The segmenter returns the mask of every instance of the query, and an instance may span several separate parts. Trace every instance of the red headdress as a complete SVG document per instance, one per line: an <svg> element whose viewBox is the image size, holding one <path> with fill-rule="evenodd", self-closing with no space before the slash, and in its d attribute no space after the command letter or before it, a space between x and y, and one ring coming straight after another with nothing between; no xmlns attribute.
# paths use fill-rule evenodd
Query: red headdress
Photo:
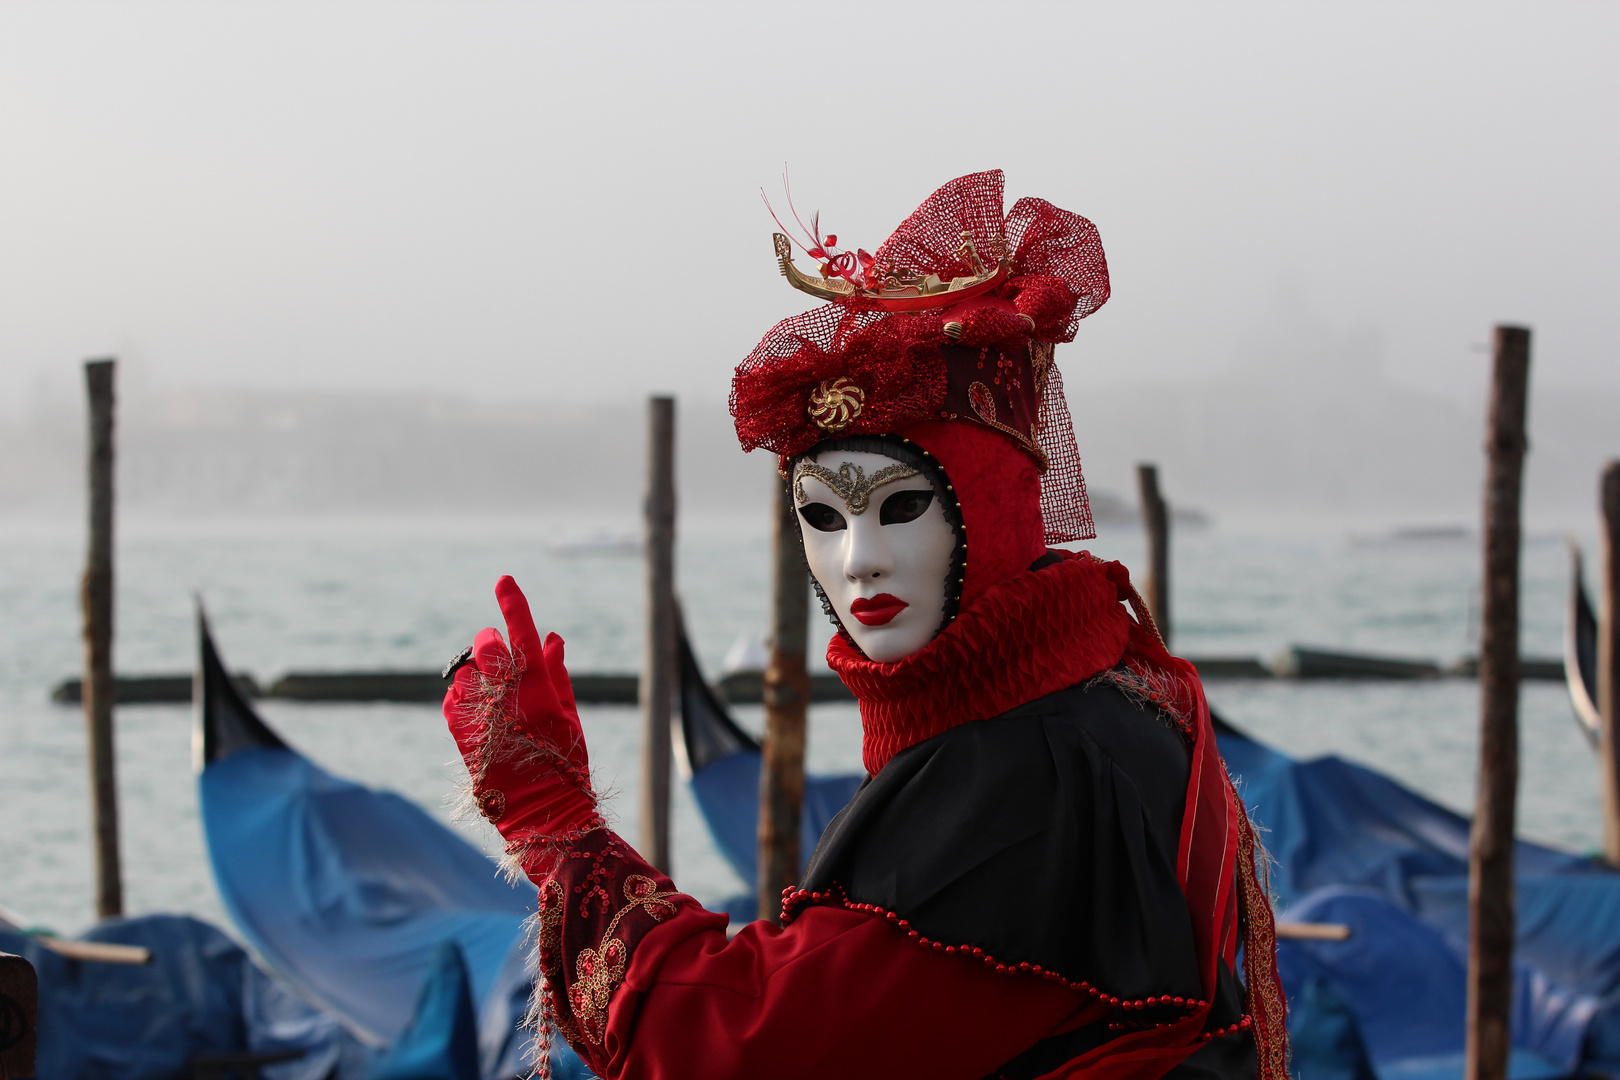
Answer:
<svg viewBox="0 0 1620 1080"><path fill-rule="evenodd" d="M1109 294L1106 260L1093 223L1040 199L1023 198L1003 217L1003 173L995 170L959 177L934 192L873 255L837 252L836 238L813 235L807 252L822 262L819 280L794 268L787 236L776 235L778 260L790 284L833 302L778 323L737 368L730 403L743 449L767 448L785 460L829 438L863 434L901 434L928 421L964 421L997 432L1024 453L1038 471L1044 543L1061 543L1095 536L1070 417L1053 357L1053 345L1073 340L1080 320L1102 306Z"/></svg>

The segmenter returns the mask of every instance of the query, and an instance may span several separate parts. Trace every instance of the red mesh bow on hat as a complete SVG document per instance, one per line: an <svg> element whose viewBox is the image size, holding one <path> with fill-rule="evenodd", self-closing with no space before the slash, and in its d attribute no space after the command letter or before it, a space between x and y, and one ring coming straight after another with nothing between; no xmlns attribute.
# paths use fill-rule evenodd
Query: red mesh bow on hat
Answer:
<svg viewBox="0 0 1620 1080"><path fill-rule="evenodd" d="M877 251L872 261L878 269L953 279L973 272L963 257L963 234L987 257L1008 253L1011 275L995 292L917 315L890 311L877 301L859 297L830 303L778 323L736 369L730 406L743 449L766 448L787 459L830 437L892 433L925 420L963 420L998 429L1030 453L1042 470L1041 506L1048 544L1094 536L1072 424L1050 346L1074 339L1079 320L1103 305L1109 294L1107 267L1097 230L1088 220L1039 199L1023 198L1003 217L1003 173L995 170L957 178L932 194Z"/></svg>

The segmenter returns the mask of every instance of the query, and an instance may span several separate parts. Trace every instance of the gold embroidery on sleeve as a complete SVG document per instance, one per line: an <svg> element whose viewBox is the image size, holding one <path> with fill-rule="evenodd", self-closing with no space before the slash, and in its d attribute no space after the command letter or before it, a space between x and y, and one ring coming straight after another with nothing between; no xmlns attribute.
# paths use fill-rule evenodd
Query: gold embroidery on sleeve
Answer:
<svg viewBox="0 0 1620 1080"><path fill-rule="evenodd" d="M629 946L615 934L625 916L636 909L645 909L655 922L661 922L675 914L676 906L670 898L679 894L658 891L656 881L644 875L632 875L625 880L623 889L627 904L614 915L597 947L583 949L575 959L575 978L569 989L569 1001L580 1035L592 1045L601 1045L604 1038L611 996L624 981L629 955Z"/></svg>

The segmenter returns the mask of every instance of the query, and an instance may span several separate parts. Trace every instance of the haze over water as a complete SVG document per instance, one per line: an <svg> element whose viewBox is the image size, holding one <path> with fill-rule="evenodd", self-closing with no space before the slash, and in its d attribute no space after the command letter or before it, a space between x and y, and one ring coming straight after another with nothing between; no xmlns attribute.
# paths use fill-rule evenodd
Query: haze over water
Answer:
<svg viewBox="0 0 1620 1080"><path fill-rule="evenodd" d="M265 682L290 669L435 668L498 615L490 590L498 573L512 572L528 592L540 625L564 635L573 671L633 671L639 666L641 569L636 558L556 557L547 542L575 535L576 521L482 520L475 530L439 521L131 524L120 543L118 667L130 673L186 671L194 651L190 589L202 591L227 662ZM1290 642L1452 661L1477 648L1477 555L1471 539L1354 545L1338 532L1249 533L1218 527L1176 533L1174 647L1185 654L1269 656ZM49 704L50 686L79 670L76 527L34 523L0 528L0 886L0 903L68 931L91 922L83 721L80 709ZM1459 811L1471 806L1478 718L1477 683L1447 679L1419 684L1211 681L1211 704L1229 720L1297 756L1337 753L1374 765ZM123 833L131 911L186 909L224 922L203 851L191 767L190 709L142 705L117 710ZM310 705L266 700L262 713L291 743L334 772L406 794L446 819L459 765L437 708L430 705ZM712 677L735 639L766 624L765 530L757 522L686 517L680 525L679 584L700 661ZM1596 765L1558 684L1524 684L1520 830L1533 837L1588 851L1597 843L1599 814ZM637 819L640 737L634 708L584 709L592 762L614 794L609 806L633 840ZM1558 654L1566 555L1555 537L1535 537L1525 548L1524 649L1533 656ZM742 891L714 848L683 783L676 790L675 881L707 902ZM815 708L808 745L811 770L859 771L859 722L852 705ZM1108 530L1087 548L1140 567L1140 537L1128 528ZM469 840L494 850L482 821L463 822ZM830 630L818 613L812 620L815 652ZM759 728L758 706L739 710L743 724Z"/></svg>

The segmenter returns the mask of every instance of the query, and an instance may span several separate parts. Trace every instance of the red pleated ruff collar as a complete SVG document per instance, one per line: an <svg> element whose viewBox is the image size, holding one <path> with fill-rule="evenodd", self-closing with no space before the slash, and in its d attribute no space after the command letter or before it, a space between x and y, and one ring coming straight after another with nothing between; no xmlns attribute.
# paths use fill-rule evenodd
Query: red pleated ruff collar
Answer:
<svg viewBox="0 0 1620 1080"><path fill-rule="evenodd" d="M1122 606L1121 581L1128 590L1128 576L1121 563L1106 563L1085 552L1062 552L1064 560L1037 570L1026 570L990 588L922 650L898 661L883 664L869 660L841 633L828 646L827 661L859 701L863 727L863 765L874 776L896 753L961 724L992 717L1045 695L1069 687L1118 663L1125 653L1133 622Z"/></svg>

